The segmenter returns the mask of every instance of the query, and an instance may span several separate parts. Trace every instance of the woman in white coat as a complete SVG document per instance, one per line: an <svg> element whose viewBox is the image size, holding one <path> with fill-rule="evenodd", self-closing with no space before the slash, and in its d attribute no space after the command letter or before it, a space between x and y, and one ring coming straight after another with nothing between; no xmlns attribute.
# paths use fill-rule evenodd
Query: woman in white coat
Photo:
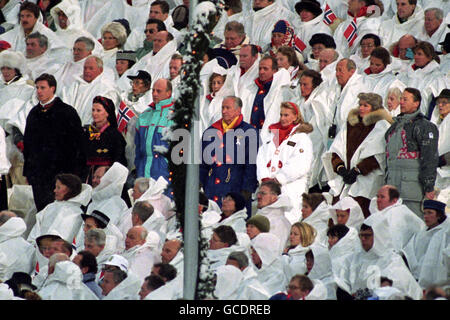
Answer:
<svg viewBox="0 0 450 320"><path fill-rule="evenodd" d="M312 127L309 123L305 123L297 105L291 102L282 102L280 109L280 121L269 126L269 130L261 132L261 139L263 143L258 151L257 158L257 178L259 183L269 179L273 179L280 183L282 192L288 195L293 206L292 213L299 217L301 198L301 194L308 190L308 179L313 157L313 153L312 142L308 135L312 131Z"/></svg>
<svg viewBox="0 0 450 320"><path fill-rule="evenodd" d="M103 26L101 31L102 39L102 45L104 50L103 57L103 65L115 70L116 60L116 53L123 48L127 39L127 32L125 28L121 23L117 22L112 22Z"/></svg>
<svg viewBox="0 0 450 320"><path fill-rule="evenodd" d="M45 208L36 214L36 223L33 227L29 235L27 240L32 242L38 237L51 231L55 231L65 240L71 243L79 230L81 226L82 222L81 214L83 213L81 206L86 206L90 200L92 189L90 185L82 184L80 178L71 174L58 174L55 179L56 180L54 194L55 192L55 201L46 206Z"/></svg>
<svg viewBox="0 0 450 320"><path fill-rule="evenodd" d="M338 133L328 151L323 155L324 167L329 179L330 193L334 198L333 203L347 196L354 198L360 205L365 217L370 215L369 207L370 201L384 182L384 173L386 162L384 134L392 122L392 118L382 105L382 99L380 95L372 93L358 93L359 107L350 111L346 122Z"/></svg>
<svg viewBox="0 0 450 320"><path fill-rule="evenodd" d="M316 242L317 237L316 236L317 232L312 226L306 223L302 222L298 222L292 225L290 234L289 239L289 245L285 248L282 256L285 264L284 269L285 274L288 279L292 278L295 274L304 274L307 270L305 255L309 250L309 246Z"/></svg>

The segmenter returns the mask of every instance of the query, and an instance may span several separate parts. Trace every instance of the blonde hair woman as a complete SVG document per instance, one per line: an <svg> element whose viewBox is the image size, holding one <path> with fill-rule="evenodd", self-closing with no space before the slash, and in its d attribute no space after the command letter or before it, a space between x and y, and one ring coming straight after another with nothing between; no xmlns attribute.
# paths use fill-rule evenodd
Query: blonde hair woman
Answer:
<svg viewBox="0 0 450 320"><path fill-rule="evenodd" d="M258 151L257 158L257 178L260 183L267 180L275 180L282 185L282 193L285 193L290 199L293 209L286 215L292 224L300 219L300 214L301 194L308 191L308 176L310 172L313 159L313 153L312 142L308 134L314 130L311 125L305 122L299 108L295 103L289 102L283 102L280 106L280 121L269 126L268 130L261 133L262 144Z"/></svg>
<svg viewBox="0 0 450 320"><path fill-rule="evenodd" d="M314 243L316 239L317 232L312 226L307 223L303 222L296 222L291 226L291 230L289 238L289 245L285 249L283 253L283 257L285 260L285 272L287 277L290 278L296 274L303 274L307 271L305 259L305 254L309 251L309 247Z"/></svg>

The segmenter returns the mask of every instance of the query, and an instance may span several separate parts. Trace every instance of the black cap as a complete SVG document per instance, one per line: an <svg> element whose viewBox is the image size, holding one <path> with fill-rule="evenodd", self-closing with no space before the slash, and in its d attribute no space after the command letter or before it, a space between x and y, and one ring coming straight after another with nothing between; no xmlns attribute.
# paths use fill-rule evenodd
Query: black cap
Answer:
<svg viewBox="0 0 450 320"><path fill-rule="evenodd" d="M152 79L150 74L147 72L143 70L139 70L137 74L138 75L131 75L127 76L128 78L132 80L135 79L139 79L150 82L151 84Z"/></svg>
<svg viewBox="0 0 450 320"><path fill-rule="evenodd" d="M110 220L108 216L107 216L103 213L97 210L93 210L93 212L89 214L81 214L82 219L85 221L88 217L94 218L99 228L104 229L108 224Z"/></svg>

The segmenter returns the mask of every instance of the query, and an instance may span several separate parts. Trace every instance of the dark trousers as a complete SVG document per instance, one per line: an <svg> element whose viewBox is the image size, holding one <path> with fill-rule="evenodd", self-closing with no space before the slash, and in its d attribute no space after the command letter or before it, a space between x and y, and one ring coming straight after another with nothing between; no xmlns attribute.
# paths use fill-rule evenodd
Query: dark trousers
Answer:
<svg viewBox="0 0 450 320"><path fill-rule="evenodd" d="M38 212L45 208L47 205L51 203L55 200L54 195L54 191L55 185L53 181L50 182L52 183L38 184L31 184L32 188L34 200L36 207Z"/></svg>

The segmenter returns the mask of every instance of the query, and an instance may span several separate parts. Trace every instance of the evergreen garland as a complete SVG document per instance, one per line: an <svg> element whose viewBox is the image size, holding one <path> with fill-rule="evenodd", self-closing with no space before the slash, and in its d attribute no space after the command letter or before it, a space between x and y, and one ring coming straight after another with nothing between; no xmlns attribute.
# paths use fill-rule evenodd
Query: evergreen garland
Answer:
<svg viewBox="0 0 450 320"><path fill-rule="evenodd" d="M171 157L172 151L180 141L171 136L171 132L180 129L190 130L193 123L194 117L196 97L199 95L201 87L199 77L204 55L205 55L210 44L211 32L218 20L217 13L221 13L224 6L223 0L210 0L216 10L199 10L198 15L193 19L194 23L183 35L183 64L181 70L181 81L179 87L179 96L175 97L174 107L174 111L171 116L174 123L165 134L165 139L169 140L169 149L166 155L170 175L169 180L169 184L175 205L177 221L177 228L183 229L183 240L184 236L185 191L188 186L186 186L186 165L184 160L182 164L175 164ZM197 212L193 212L199 217L198 221L199 225L199 263L198 261L197 287L195 295L195 299L210 299L215 297L213 293L215 286L214 280L214 275L211 271L206 253L209 248L209 241L201 233L201 224L200 217ZM179 157L183 157L183 150L180 150ZM200 3L205 1L199 1L198 9Z"/></svg>

